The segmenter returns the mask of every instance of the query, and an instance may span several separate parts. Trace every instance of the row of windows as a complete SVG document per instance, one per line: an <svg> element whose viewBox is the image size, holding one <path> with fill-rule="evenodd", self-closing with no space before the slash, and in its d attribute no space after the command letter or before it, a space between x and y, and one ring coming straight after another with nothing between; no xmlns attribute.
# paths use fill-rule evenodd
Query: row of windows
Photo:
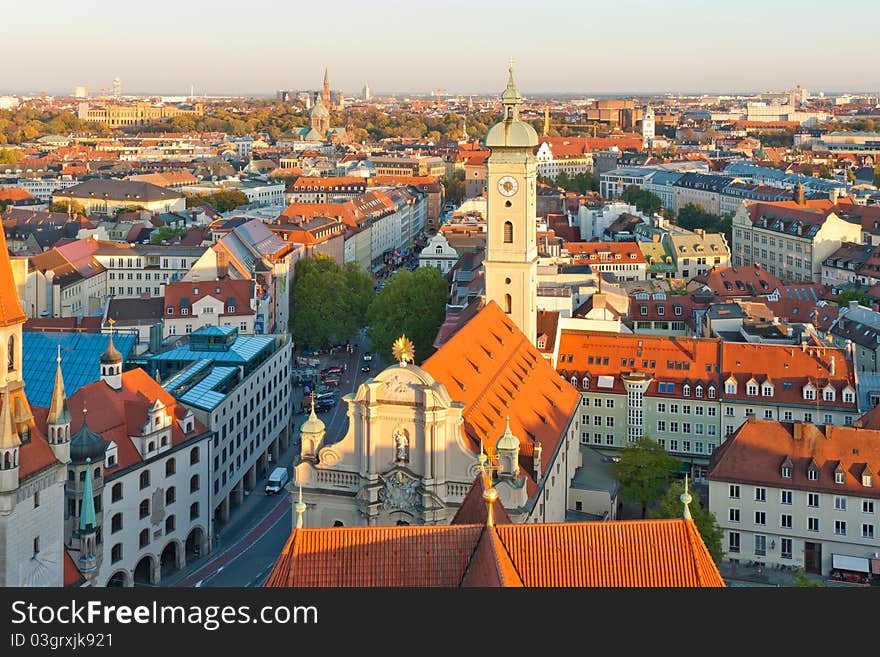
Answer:
<svg viewBox="0 0 880 657"><path fill-rule="evenodd" d="M680 453L680 452L704 454L704 443L699 441L693 442L690 440L682 440L680 444L678 439L669 439L668 451ZM715 448L715 443L709 443L705 445L707 455L712 454ZM657 442L662 448L667 449L667 439L658 437ZM714 435L714 431L709 431L710 435ZM678 448L681 443L681 449Z"/></svg>
<svg viewBox="0 0 880 657"><path fill-rule="evenodd" d="M111 549L111 563L116 563L122 560L123 556L123 547L122 543L117 543ZM150 530L145 528L140 531L139 536L139 548L144 548L148 546L150 542ZM165 534L170 534L176 530L176 515L170 515L165 518ZM200 514L199 502L191 504L190 511L190 521L194 520L198 518ZM114 532L119 530L113 529Z"/></svg>
<svg viewBox="0 0 880 657"><path fill-rule="evenodd" d="M847 536L847 521L843 520L834 520L834 535ZM866 538L873 539L875 535L874 523L862 523L861 537ZM817 532L821 531L821 525L819 517L807 517L807 530L813 532ZM794 529L793 520L793 516L789 514L781 514L779 524L780 528L789 529ZM766 512L760 511L754 511L754 524L765 527L767 523ZM736 523L740 522L740 509L729 508L728 521Z"/></svg>
<svg viewBox="0 0 880 657"><path fill-rule="evenodd" d="M821 500L820 493L807 493L807 506L814 508L819 508ZM767 489L764 487L754 487L754 500L760 502L766 502L767 496ZM780 490L780 503L784 505L791 505L793 498L793 491L789 490ZM834 495L834 509L846 511L847 507L847 497ZM729 499L741 499L741 486L738 484L729 484ZM867 513L874 513L875 507L875 501L872 499L862 499L862 512Z"/></svg>
<svg viewBox="0 0 880 657"><path fill-rule="evenodd" d="M701 423L695 423L672 421L668 422L664 420L657 420L657 432L679 433L679 429L684 435L708 435L713 436L717 435L717 426L713 424L705 425Z"/></svg>
<svg viewBox="0 0 880 657"><path fill-rule="evenodd" d="M717 416L717 406L709 406L705 407L698 405L692 407L690 404L684 404L680 406L678 403L670 403L668 407L669 413L675 415L679 414L679 409L681 409L681 414L690 415L693 409L694 415L701 416L705 413L709 416L713 417ZM658 413L667 413L667 402L657 402L656 409Z"/></svg>

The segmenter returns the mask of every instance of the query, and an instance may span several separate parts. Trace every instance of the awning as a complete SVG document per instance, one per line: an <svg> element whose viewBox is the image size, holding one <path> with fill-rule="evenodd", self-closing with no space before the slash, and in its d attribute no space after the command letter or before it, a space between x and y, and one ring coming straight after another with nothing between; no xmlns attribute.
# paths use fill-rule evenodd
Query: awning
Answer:
<svg viewBox="0 0 880 657"><path fill-rule="evenodd" d="M847 556L847 555L832 554L832 568L863 573L870 573L870 562L867 558Z"/></svg>

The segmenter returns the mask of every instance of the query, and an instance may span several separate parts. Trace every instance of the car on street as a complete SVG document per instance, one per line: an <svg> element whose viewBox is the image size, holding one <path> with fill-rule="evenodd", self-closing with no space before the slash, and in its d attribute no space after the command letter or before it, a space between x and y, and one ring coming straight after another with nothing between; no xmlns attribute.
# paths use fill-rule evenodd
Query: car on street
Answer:
<svg viewBox="0 0 880 657"><path fill-rule="evenodd" d="M337 387L341 384L341 379L337 376L329 376L322 379L322 384L327 387Z"/></svg>
<svg viewBox="0 0 880 657"><path fill-rule="evenodd" d="M316 400L315 404L315 408L316 412L325 412L331 410L336 406L337 400L334 398L323 398L325 399Z"/></svg>
<svg viewBox="0 0 880 657"><path fill-rule="evenodd" d="M367 362L372 361L372 356L371 352L368 351L363 354L363 361Z"/></svg>
<svg viewBox="0 0 880 657"><path fill-rule="evenodd" d="M325 377L333 375L341 375L343 372L343 368L339 366L329 366L331 367L324 368L321 372L322 377Z"/></svg>
<svg viewBox="0 0 880 657"><path fill-rule="evenodd" d="M371 370L371 365L369 362L365 362L361 367L361 372L370 372Z"/></svg>

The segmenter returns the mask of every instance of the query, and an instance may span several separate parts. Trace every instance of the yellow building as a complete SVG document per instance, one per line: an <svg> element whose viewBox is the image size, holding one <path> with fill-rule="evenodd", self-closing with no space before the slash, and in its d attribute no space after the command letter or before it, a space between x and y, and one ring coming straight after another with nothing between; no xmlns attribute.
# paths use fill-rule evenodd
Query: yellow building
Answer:
<svg viewBox="0 0 880 657"><path fill-rule="evenodd" d="M79 118L83 120L106 124L112 127L117 127L131 125L142 125L151 122L182 115L203 116L205 107L200 102L193 105L176 105L154 104L147 102L140 101L133 104L111 104L93 107L86 102L80 103L78 111Z"/></svg>

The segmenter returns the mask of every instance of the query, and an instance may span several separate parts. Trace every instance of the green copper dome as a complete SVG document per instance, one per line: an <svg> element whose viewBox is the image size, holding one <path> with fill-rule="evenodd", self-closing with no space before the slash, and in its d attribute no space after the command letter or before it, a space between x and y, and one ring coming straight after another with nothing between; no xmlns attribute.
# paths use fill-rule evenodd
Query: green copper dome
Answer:
<svg viewBox="0 0 880 657"><path fill-rule="evenodd" d="M511 432L509 422L509 416L507 419L507 425L505 431L496 444L496 449L499 451L508 451L519 450L520 446L520 440Z"/></svg>
<svg viewBox="0 0 880 657"><path fill-rule="evenodd" d="M533 126L519 119L519 110L523 97L514 83L512 65L509 70L509 79L505 90L502 95L503 114L502 121L496 124L488 131L485 141L486 146L490 148L498 147L517 148L532 148L538 146L538 136Z"/></svg>

